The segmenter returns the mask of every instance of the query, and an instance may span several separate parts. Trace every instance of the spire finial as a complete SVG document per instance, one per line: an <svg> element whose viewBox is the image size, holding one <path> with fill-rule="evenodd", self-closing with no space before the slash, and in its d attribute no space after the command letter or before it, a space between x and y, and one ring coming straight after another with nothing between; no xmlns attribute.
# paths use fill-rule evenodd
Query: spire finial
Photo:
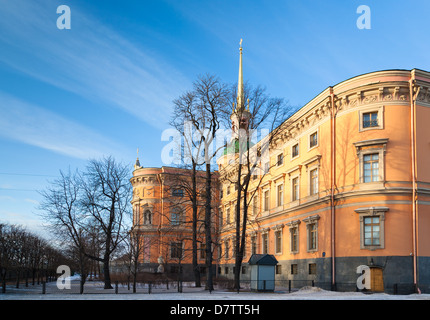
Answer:
<svg viewBox="0 0 430 320"><path fill-rule="evenodd" d="M237 109L242 111L244 102L243 81L243 77L242 60L242 43L243 39L241 39L240 42L240 50L239 69L238 82L237 101Z"/></svg>
<svg viewBox="0 0 430 320"><path fill-rule="evenodd" d="M139 148L137 148L137 157L136 162L134 166L135 169L141 168L139 158Z"/></svg>

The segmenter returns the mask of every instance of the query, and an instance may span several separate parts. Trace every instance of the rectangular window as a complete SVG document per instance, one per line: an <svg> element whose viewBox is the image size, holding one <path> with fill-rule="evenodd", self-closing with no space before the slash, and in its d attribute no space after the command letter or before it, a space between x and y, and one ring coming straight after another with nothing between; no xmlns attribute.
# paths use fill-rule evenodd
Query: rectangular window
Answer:
<svg viewBox="0 0 430 320"><path fill-rule="evenodd" d="M200 257L201 259L205 259L206 257L206 246L205 244L201 244L200 249Z"/></svg>
<svg viewBox="0 0 430 320"><path fill-rule="evenodd" d="M185 190L181 189L175 188L177 189L173 189L172 194L172 196L181 197L185 196L184 195L184 191Z"/></svg>
<svg viewBox="0 0 430 320"><path fill-rule="evenodd" d="M251 254L256 254L257 252L257 240L256 236L252 236L251 239Z"/></svg>
<svg viewBox="0 0 430 320"><path fill-rule="evenodd" d="M309 271L309 275L315 275L316 273L316 264L314 263L310 263L308 267Z"/></svg>
<svg viewBox="0 0 430 320"><path fill-rule="evenodd" d="M277 158L277 165L279 166L283 164L283 157L284 157L283 153L282 153L278 155Z"/></svg>
<svg viewBox="0 0 430 320"><path fill-rule="evenodd" d="M244 266L242 266L241 271L242 274L246 274L247 272L247 268Z"/></svg>
<svg viewBox="0 0 430 320"><path fill-rule="evenodd" d="M275 253L279 254L282 253L282 230L281 232L280 230L275 232Z"/></svg>
<svg viewBox="0 0 430 320"><path fill-rule="evenodd" d="M292 227L291 229L290 227L291 243L291 252L298 252L298 227Z"/></svg>
<svg viewBox="0 0 430 320"><path fill-rule="evenodd" d="M266 233L262 234L262 252L263 254L267 254L268 252L268 235L269 234Z"/></svg>
<svg viewBox="0 0 430 320"><path fill-rule="evenodd" d="M315 223L311 223L308 227L308 235L309 239L308 250L316 250L317 248L317 224Z"/></svg>
<svg viewBox="0 0 430 320"><path fill-rule="evenodd" d="M182 258L182 242L172 242L170 247L171 251L171 258L175 258L180 259Z"/></svg>
<svg viewBox="0 0 430 320"><path fill-rule="evenodd" d="M379 246L380 244L380 220L379 216L377 217L364 217L364 245L367 246Z"/></svg>
<svg viewBox="0 0 430 320"><path fill-rule="evenodd" d="M228 225L230 222L230 208L227 208L226 211L226 224Z"/></svg>
<svg viewBox="0 0 430 320"><path fill-rule="evenodd" d="M380 154L377 153L373 154L367 154L363 156L363 182L372 182L379 181L379 155Z"/></svg>
<svg viewBox="0 0 430 320"><path fill-rule="evenodd" d="M230 251L229 245L229 241L227 241L229 240L225 241L225 258L228 259L229 259L229 249Z"/></svg>
<svg viewBox="0 0 430 320"><path fill-rule="evenodd" d="M309 146L310 148L314 147L318 145L318 133L316 132L312 134L311 134L309 138Z"/></svg>
<svg viewBox="0 0 430 320"><path fill-rule="evenodd" d="M276 272L275 270L276 274L282 274L282 265L276 265Z"/></svg>
<svg viewBox="0 0 430 320"><path fill-rule="evenodd" d="M171 212L171 225L177 226L181 224L183 221L183 215L181 209L177 208L173 208Z"/></svg>
<svg viewBox="0 0 430 320"><path fill-rule="evenodd" d="M299 146L300 145L296 144L292 147L292 158L297 157L299 154Z"/></svg>
<svg viewBox="0 0 430 320"><path fill-rule="evenodd" d="M378 112L374 111L376 112L371 112L363 113L362 120L363 118L363 122L362 127L365 128L378 127Z"/></svg>
<svg viewBox="0 0 430 320"><path fill-rule="evenodd" d="M298 274L298 265L296 264L291 264L291 274L293 275Z"/></svg>
<svg viewBox="0 0 430 320"><path fill-rule="evenodd" d="M387 207L366 207L364 208L359 208L354 210L359 214L360 228L360 249L372 250L379 249L383 249L385 246L384 234L385 224L385 215L389 208Z"/></svg>
<svg viewBox="0 0 430 320"><path fill-rule="evenodd" d="M298 177L292 179L292 201L295 201L299 199L299 181Z"/></svg>
<svg viewBox="0 0 430 320"><path fill-rule="evenodd" d="M310 195L313 195L318 193L318 169L314 169L310 171Z"/></svg>
<svg viewBox="0 0 430 320"><path fill-rule="evenodd" d="M267 211L269 210L269 190L265 190L263 194L264 194L264 210Z"/></svg>
<svg viewBox="0 0 430 320"><path fill-rule="evenodd" d="M270 163L268 162L267 161L264 165L264 173L268 173L270 169Z"/></svg>
<svg viewBox="0 0 430 320"><path fill-rule="evenodd" d="M257 215L258 211L258 198L256 194L255 193L253 200L253 214L254 216Z"/></svg>
<svg viewBox="0 0 430 320"><path fill-rule="evenodd" d="M283 184L281 184L277 186L277 206L282 206L283 204L284 191L283 190Z"/></svg>

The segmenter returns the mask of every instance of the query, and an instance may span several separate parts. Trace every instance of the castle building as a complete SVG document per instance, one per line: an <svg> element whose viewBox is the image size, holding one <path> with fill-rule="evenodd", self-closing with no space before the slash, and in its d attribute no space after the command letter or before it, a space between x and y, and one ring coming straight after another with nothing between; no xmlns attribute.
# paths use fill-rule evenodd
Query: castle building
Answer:
<svg viewBox="0 0 430 320"><path fill-rule="evenodd" d="M364 265L370 273L371 283L365 284L368 290L389 292L412 291L430 292L430 133L428 124L430 120L430 72L414 69L377 71L352 78L324 90L284 122L280 131L269 144L267 160L260 159L248 189L248 219L242 279L249 279L250 273L246 263L253 253L274 255L277 261L276 280L306 280L326 289L355 290ZM218 159L221 192L220 251L219 276L233 277L234 258L236 190L232 180L238 169L238 151L233 146ZM238 103L232 114L233 118L238 109L246 110L241 90L242 66L242 48L240 48ZM240 124L247 124L249 113L241 112L246 117L232 121L233 137ZM263 140L249 148L250 152L262 147Z"/></svg>
<svg viewBox="0 0 430 320"><path fill-rule="evenodd" d="M248 187L248 221L246 229L246 246L241 274L242 279L250 279L250 269L247 263L252 254L271 254L277 259L276 280L307 281L325 289L356 290L363 269L370 271L370 284L366 282L366 288L371 291L400 292L430 292L430 128L430 72L413 69L378 71L357 76L327 88L283 122L275 137L268 144L267 157L257 157L258 165ZM134 229L142 236L145 249L143 256L144 265L153 270L162 264L175 272L191 263L190 256L184 256L190 249L189 234L190 210L183 193L176 188L178 177L188 176L186 170L168 167L156 168L144 168L137 163L131 179L133 190ZM241 132L247 132L251 114L243 96L242 51L241 46L237 103L232 112L232 143L217 160L219 170L216 178L220 184L219 220L214 231L218 251L214 255L217 277L233 278L235 258L234 246L236 233L234 221L237 191L233 179L237 172L240 151L236 144ZM266 138L244 150L259 156ZM200 256L200 263L204 269L204 257Z"/></svg>
<svg viewBox="0 0 430 320"><path fill-rule="evenodd" d="M133 196L131 202L133 210L133 221L132 234L139 239L140 246L139 259L139 271L154 273L162 273L174 278L180 278L184 280L193 280L192 256L193 222L193 210L190 198L191 186L190 170L164 166L159 168L143 167L137 158L134 168L133 175L130 181L133 188ZM198 207L196 227L197 261L198 267L203 278L206 273L205 262L206 252L203 221L204 217L204 195L201 191L205 181L204 172L198 171L196 179L198 188ZM213 226L217 225L216 214L214 214ZM216 242L216 231L213 227L213 237ZM214 179L217 180L216 173ZM214 197L214 202L218 200Z"/></svg>

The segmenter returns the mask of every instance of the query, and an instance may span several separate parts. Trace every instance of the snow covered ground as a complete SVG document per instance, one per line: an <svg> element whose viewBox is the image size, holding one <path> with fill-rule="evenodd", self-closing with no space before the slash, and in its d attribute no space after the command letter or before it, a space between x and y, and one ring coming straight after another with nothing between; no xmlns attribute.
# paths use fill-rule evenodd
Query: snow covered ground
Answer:
<svg viewBox="0 0 430 320"><path fill-rule="evenodd" d="M125 294L115 294L111 293L105 294L38 294L19 294L15 293L5 294L0 294L0 300L430 300L430 294L392 295L382 293L366 294L358 292L335 292L327 291L317 288L305 288L296 292L290 293L258 293L246 292L236 293L224 291L214 291L210 293L206 291L202 291L179 293L169 293L165 294L161 293L153 294L133 294L129 293Z"/></svg>
<svg viewBox="0 0 430 320"><path fill-rule="evenodd" d="M194 288L190 287L184 288L182 293L174 292L178 290L170 288L170 291L165 291L155 288L150 295L147 290L142 289L136 293L132 293L122 286L116 295L112 289L106 292L99 283L93 282L87 282L84 294L78 294L79 290L69 291L56 289L56 282L47 283L46 294L41 294L41 285L32 287L15 289L14 286L7 287L7 293L4 294L0 293L0 300L430 300L430 294L393 295L381 293L341 292L328 291L315 287L305 287L297 291L289 293L287 290L277 290L271 293L251 292L241 291L240 293L228 291L224 289L218 289L210 293L202 288ZM75 288L78 288L78 283L74 282ZM93 286L92 290L88 290L89 286Z"/></svg>

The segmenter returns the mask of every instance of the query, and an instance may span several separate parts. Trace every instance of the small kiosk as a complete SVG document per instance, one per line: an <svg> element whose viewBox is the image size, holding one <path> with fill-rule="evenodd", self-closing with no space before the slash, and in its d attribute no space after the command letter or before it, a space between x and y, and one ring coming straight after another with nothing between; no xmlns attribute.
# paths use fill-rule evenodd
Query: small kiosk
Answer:
<svg viewBox="0 0 430 320"><path fill-rule="evenodd" d="M266 254L253 254L250 258L248 263L251 267L251 290L260 291L269 291L273 292L275 288L275 268L278 262L276 258L272 255Z"/></svg>

